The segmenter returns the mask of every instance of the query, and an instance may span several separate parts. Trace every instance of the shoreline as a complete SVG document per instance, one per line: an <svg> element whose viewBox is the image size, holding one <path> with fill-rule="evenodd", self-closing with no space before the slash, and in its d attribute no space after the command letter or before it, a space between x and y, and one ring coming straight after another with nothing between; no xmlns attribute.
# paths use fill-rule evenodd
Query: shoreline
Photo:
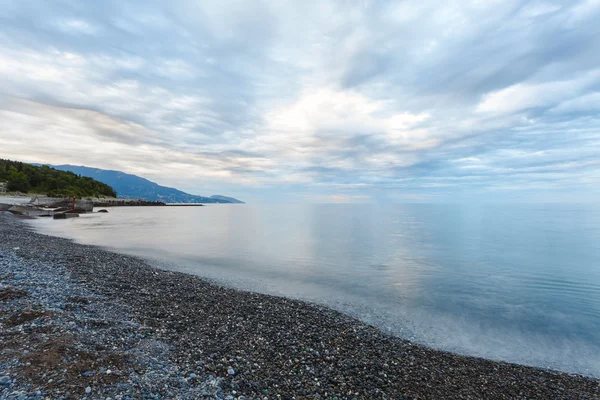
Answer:
<svg viewBox="0 0 600 400"><path fill-rule="evenodd" d="M325 307L300 301L226 288L192 275L153 268L143 260L58 238L39 234L17 218L0 215L0 267L21 269L21 279L0 268L0 316L2 348L0 355L0 394L29 390L60 397L67 392L79 399L90 388L89 398L124 398L151 397L150 392L161 398L351 398L568 398L591 399L600 397L600 380L524 366L458 355L431 349L386 334L351 317ZM49 382L25 363L45 342L31 343L44 335L51 339L71 337L72 342L56 362L55 370L64 367L61 360L73 357L68 348L79 349L90 336L97 339L92 345L102 348L94 359L110 359L111 374L105 374L109 367L88 363L85 371L76 370ZM42 290L36 291L41 282L27 279L42 270L66 292L79 294L49 301L52 297ZM153 359L162 359L157 368L149 367ZM33 315L18 310L28 304ZM8 386L1 383L4 375L12 381ZM85 329L70 329L70 322Z"/></svg>

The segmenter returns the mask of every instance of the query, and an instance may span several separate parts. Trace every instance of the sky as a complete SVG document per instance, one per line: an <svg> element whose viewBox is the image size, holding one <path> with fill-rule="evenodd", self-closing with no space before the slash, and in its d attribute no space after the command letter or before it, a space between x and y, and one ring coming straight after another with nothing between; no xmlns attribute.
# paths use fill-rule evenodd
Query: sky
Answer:
<svg viewBox="0 0 600 400"><path fill-rule="evenodd" d="M490 0L347 1L221 0L123 1L0 0L0 157L38 163L82 165L131 173L199 195L224 194L254 203L519 201L550 202L595 202L600 201L600 0L562 1Z"/></svg>

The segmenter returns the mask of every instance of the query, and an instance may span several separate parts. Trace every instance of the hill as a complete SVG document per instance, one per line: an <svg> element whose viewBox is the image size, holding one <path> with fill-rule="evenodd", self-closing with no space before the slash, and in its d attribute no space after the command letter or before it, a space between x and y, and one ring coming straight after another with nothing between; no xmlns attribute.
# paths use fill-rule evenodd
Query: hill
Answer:
<svg viewBox="0 0 600 400"><path fill-rule="evenodd" d="M211 198L220 201L222 201L230 203L234 203L243 204L243 202L237 199L230 197L219 195L212 195Z"/></svg>
<svg viewBox="0 0 600 400"><path fill-rule="evenodd" d="M37 166L16 161L0 159L0 182L6 182L5 189L9 192L17 191L24 193L33 192L31 193L43 194L53 197L73 196L78 198L85 197L116 197L117 194L113 188L108 185L90 177L80 176L74 173L56 169L48 166Z"/></svg>
<svg viewBox="0 0 600 400"><path fill-rule="evenodd" d="M136 175L126 173L114 170L106 170L82 166L66 165L57 165L52 167L60 170L72 172L76 174L93 178L114 188L117 192L120 198L136 198L157 201L162 201L168 203L244 203L236 199L229 197L218 195L207 197L189 194L174 188L162 186L149 180Z"/></svg>

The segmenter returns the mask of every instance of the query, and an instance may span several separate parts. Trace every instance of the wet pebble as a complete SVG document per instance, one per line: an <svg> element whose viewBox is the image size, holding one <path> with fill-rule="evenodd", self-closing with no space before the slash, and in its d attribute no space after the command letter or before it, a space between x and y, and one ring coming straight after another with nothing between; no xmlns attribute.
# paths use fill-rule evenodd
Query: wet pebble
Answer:
<svg viewBox="0 0 600 400"><path fill-rule="evenodd" d="M190 275L157 269L139 259L32 232L22 221L0 215L0 277L8 277L0 283L0 290L9 284L17 297L0 304L2 315L20 315L25 308L41 312L36 318L5 330L23 342L15 353L0 347L2 375L15 376L19 367L35 368L39 350L31 340L34 330L47 343L73 337L67 364L45 371L43 382L32 382L22 377L0 388L0 399L18 391L31 399L38 387L46 398L65 398L67 390L85 387L88 398L121 400L139 398L223 399L228 398L311 398L316 399L469 398L473 399L540 398L590 399L599 397L600 381L527 367L461 356L425 348L388 335L350 317L320 306L293 300L224 288ZM69 369L81 360L80 354L89 354L88 364L79 369Z"/></svg>

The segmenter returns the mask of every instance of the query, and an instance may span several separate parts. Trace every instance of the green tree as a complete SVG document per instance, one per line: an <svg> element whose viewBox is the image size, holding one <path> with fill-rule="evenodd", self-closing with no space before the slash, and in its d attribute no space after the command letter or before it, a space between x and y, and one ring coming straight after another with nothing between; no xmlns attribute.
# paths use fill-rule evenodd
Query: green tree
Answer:
<svg viewBox="0 0 600 400"><path fill-rule="evenodd" d="M30 185L26 174L22 172L17 172L12 172L8 181L7 188L8 191L17 191L26 193L30 190Z"/></svg>
<svg viewBox="0 0 600 400"><path fill-rule="evenodd" d="M47 166L38 167L24 163L13 161L0 159L0 181L8 181L7 190L11 191L32 192L57 196L94 197L103 196L112 197L116 197L116 192L109 186L93 179L88 177L82 177L70 172L56 170Z"/></svg>

